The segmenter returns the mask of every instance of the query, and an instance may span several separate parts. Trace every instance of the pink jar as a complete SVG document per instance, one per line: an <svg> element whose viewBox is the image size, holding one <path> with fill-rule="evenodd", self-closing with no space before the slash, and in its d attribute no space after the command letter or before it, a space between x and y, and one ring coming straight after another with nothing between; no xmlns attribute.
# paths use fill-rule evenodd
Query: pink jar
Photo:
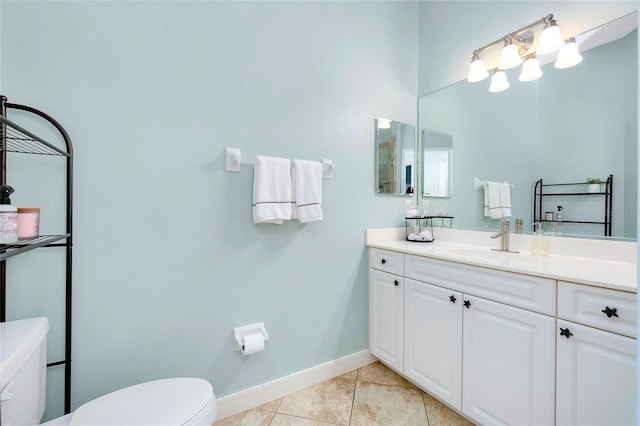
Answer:
<svg viewBox="0 0 640 426"><path fill-rule="evenodd" d="M30 239L39 237L40 208L18 208L18 239Z"/></svg>

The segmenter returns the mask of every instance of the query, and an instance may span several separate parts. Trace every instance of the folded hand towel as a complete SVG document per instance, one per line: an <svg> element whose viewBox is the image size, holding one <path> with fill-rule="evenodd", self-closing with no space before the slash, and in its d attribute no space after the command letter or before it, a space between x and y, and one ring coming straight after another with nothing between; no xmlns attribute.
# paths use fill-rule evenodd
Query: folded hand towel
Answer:
<svg viewBox="0 0 640 426"><path fill-rule="evenodd" d="M509 217L511 216L510 186L508 183L486 182L484 189L485 208L484 209L485 216L488 216L492 219L497 219Z"/></svg>
<svg viewBox="0 0 640 426"><path fill-rule="evenodd" d="M511 217L511 199L510 194L511 186L507 183L500 183L499 186L500 199L501 211L501 217L506 218Z"/></svg>
<svg viewBox="0 0 640 426"><path fill-rule="evenodd" d="M489 187L488 183L483 184L484 202L484 217L490 217L489 204Z"/></svg>
<svg viewBox="0 0 640 426"><path fill-rule="evenodd" d="M253 217L254 223L269 223L282 224L284 220L291 220L291 214L292 187L291 180L291 163L289 159L261 156L256 156L254 172L253 201Z"/></svg>
<svg viewBox="0 0 640 426"><path fill-rule="evenodd" d="M300 223L304 223L312 221L318 221L323 219L321 204L322 200L322 166L321 162L302 160L293 160L294 165L292 175L294 197L295 203L293 217L298 219Z"/></svg>

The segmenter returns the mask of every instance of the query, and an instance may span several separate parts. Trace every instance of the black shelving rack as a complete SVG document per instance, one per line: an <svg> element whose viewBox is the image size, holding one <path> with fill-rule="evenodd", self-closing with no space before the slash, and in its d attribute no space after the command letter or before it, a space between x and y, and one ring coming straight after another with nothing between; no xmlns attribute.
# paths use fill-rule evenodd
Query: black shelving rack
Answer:
<svg viewBox="0 0 640 426"><path fill-rule="evenodd" d="M612 201L613 175L609 175L608 179L603 183L606 190L598 192L588 192L584 190L586 182L568 183L559 183L547 184L543 183L543 179L539 179L534 185L533 198L533 223L544 222L567 223L590 224L596 224L603 225L604 229L603 232L604 236L611 236L612 230ZM603 221L558 220L546 220L543 215L542 206L543 197L574 197L577 196L600 196L604 198L604 202ZM550 187L565 187L567 191L549 192L543 190Z"/></svg>
<svg viewBox="0 0 640 426"><path fill-rule="evenodd" d="M0 96L0 184L5 185L7 181L7 153L13 153L54 156L66 159L66 231L59 235L42 235L38 237L7 244L0 244L0 322L5 322L7 310L6 285L7 259L40 247L59 247L65 249L66 274L65 283L65 355L63 360L47 363L48 367L63 365L65 370L64 401L64 413L68 414L71 410L71 396L72 314L72 268L73 182L73 147L69 135L59 122L49 115L32 107L8 102L6 96ZM38 117L44 120L54 127L60 134L65 144L64 150L50 143L17 124L7 119L8 110L20 110Z"/></svg>

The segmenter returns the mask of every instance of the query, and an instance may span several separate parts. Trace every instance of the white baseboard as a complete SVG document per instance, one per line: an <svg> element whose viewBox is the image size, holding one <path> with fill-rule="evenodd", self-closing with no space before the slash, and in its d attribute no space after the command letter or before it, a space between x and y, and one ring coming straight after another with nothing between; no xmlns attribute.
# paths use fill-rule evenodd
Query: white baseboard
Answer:
<svg viewBox="0 0 640 426"><path fill-rule="evenodd" d="M269 382L217 399L218 409L216 420L219 420L266 403L292 393L375 362L378 360L367 349L359 352L309 368Z"/></svg>

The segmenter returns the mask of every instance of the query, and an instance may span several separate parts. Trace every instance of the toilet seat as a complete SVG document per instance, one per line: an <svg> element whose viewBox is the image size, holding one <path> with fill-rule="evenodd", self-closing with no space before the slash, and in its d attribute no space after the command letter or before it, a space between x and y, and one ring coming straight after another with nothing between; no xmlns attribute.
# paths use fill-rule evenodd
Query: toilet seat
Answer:
<svg viewBox="0 0 640 426"><path fill-rule="evenodd" d="M194 378L173 378L147 382L129 387L113 392L91 401L81 406L72 414L69 425L74 426L99 425L110 426L170 425L174 426L211 425L215 419L217 408L215 397L210 383L205 380Z"/></svg>

